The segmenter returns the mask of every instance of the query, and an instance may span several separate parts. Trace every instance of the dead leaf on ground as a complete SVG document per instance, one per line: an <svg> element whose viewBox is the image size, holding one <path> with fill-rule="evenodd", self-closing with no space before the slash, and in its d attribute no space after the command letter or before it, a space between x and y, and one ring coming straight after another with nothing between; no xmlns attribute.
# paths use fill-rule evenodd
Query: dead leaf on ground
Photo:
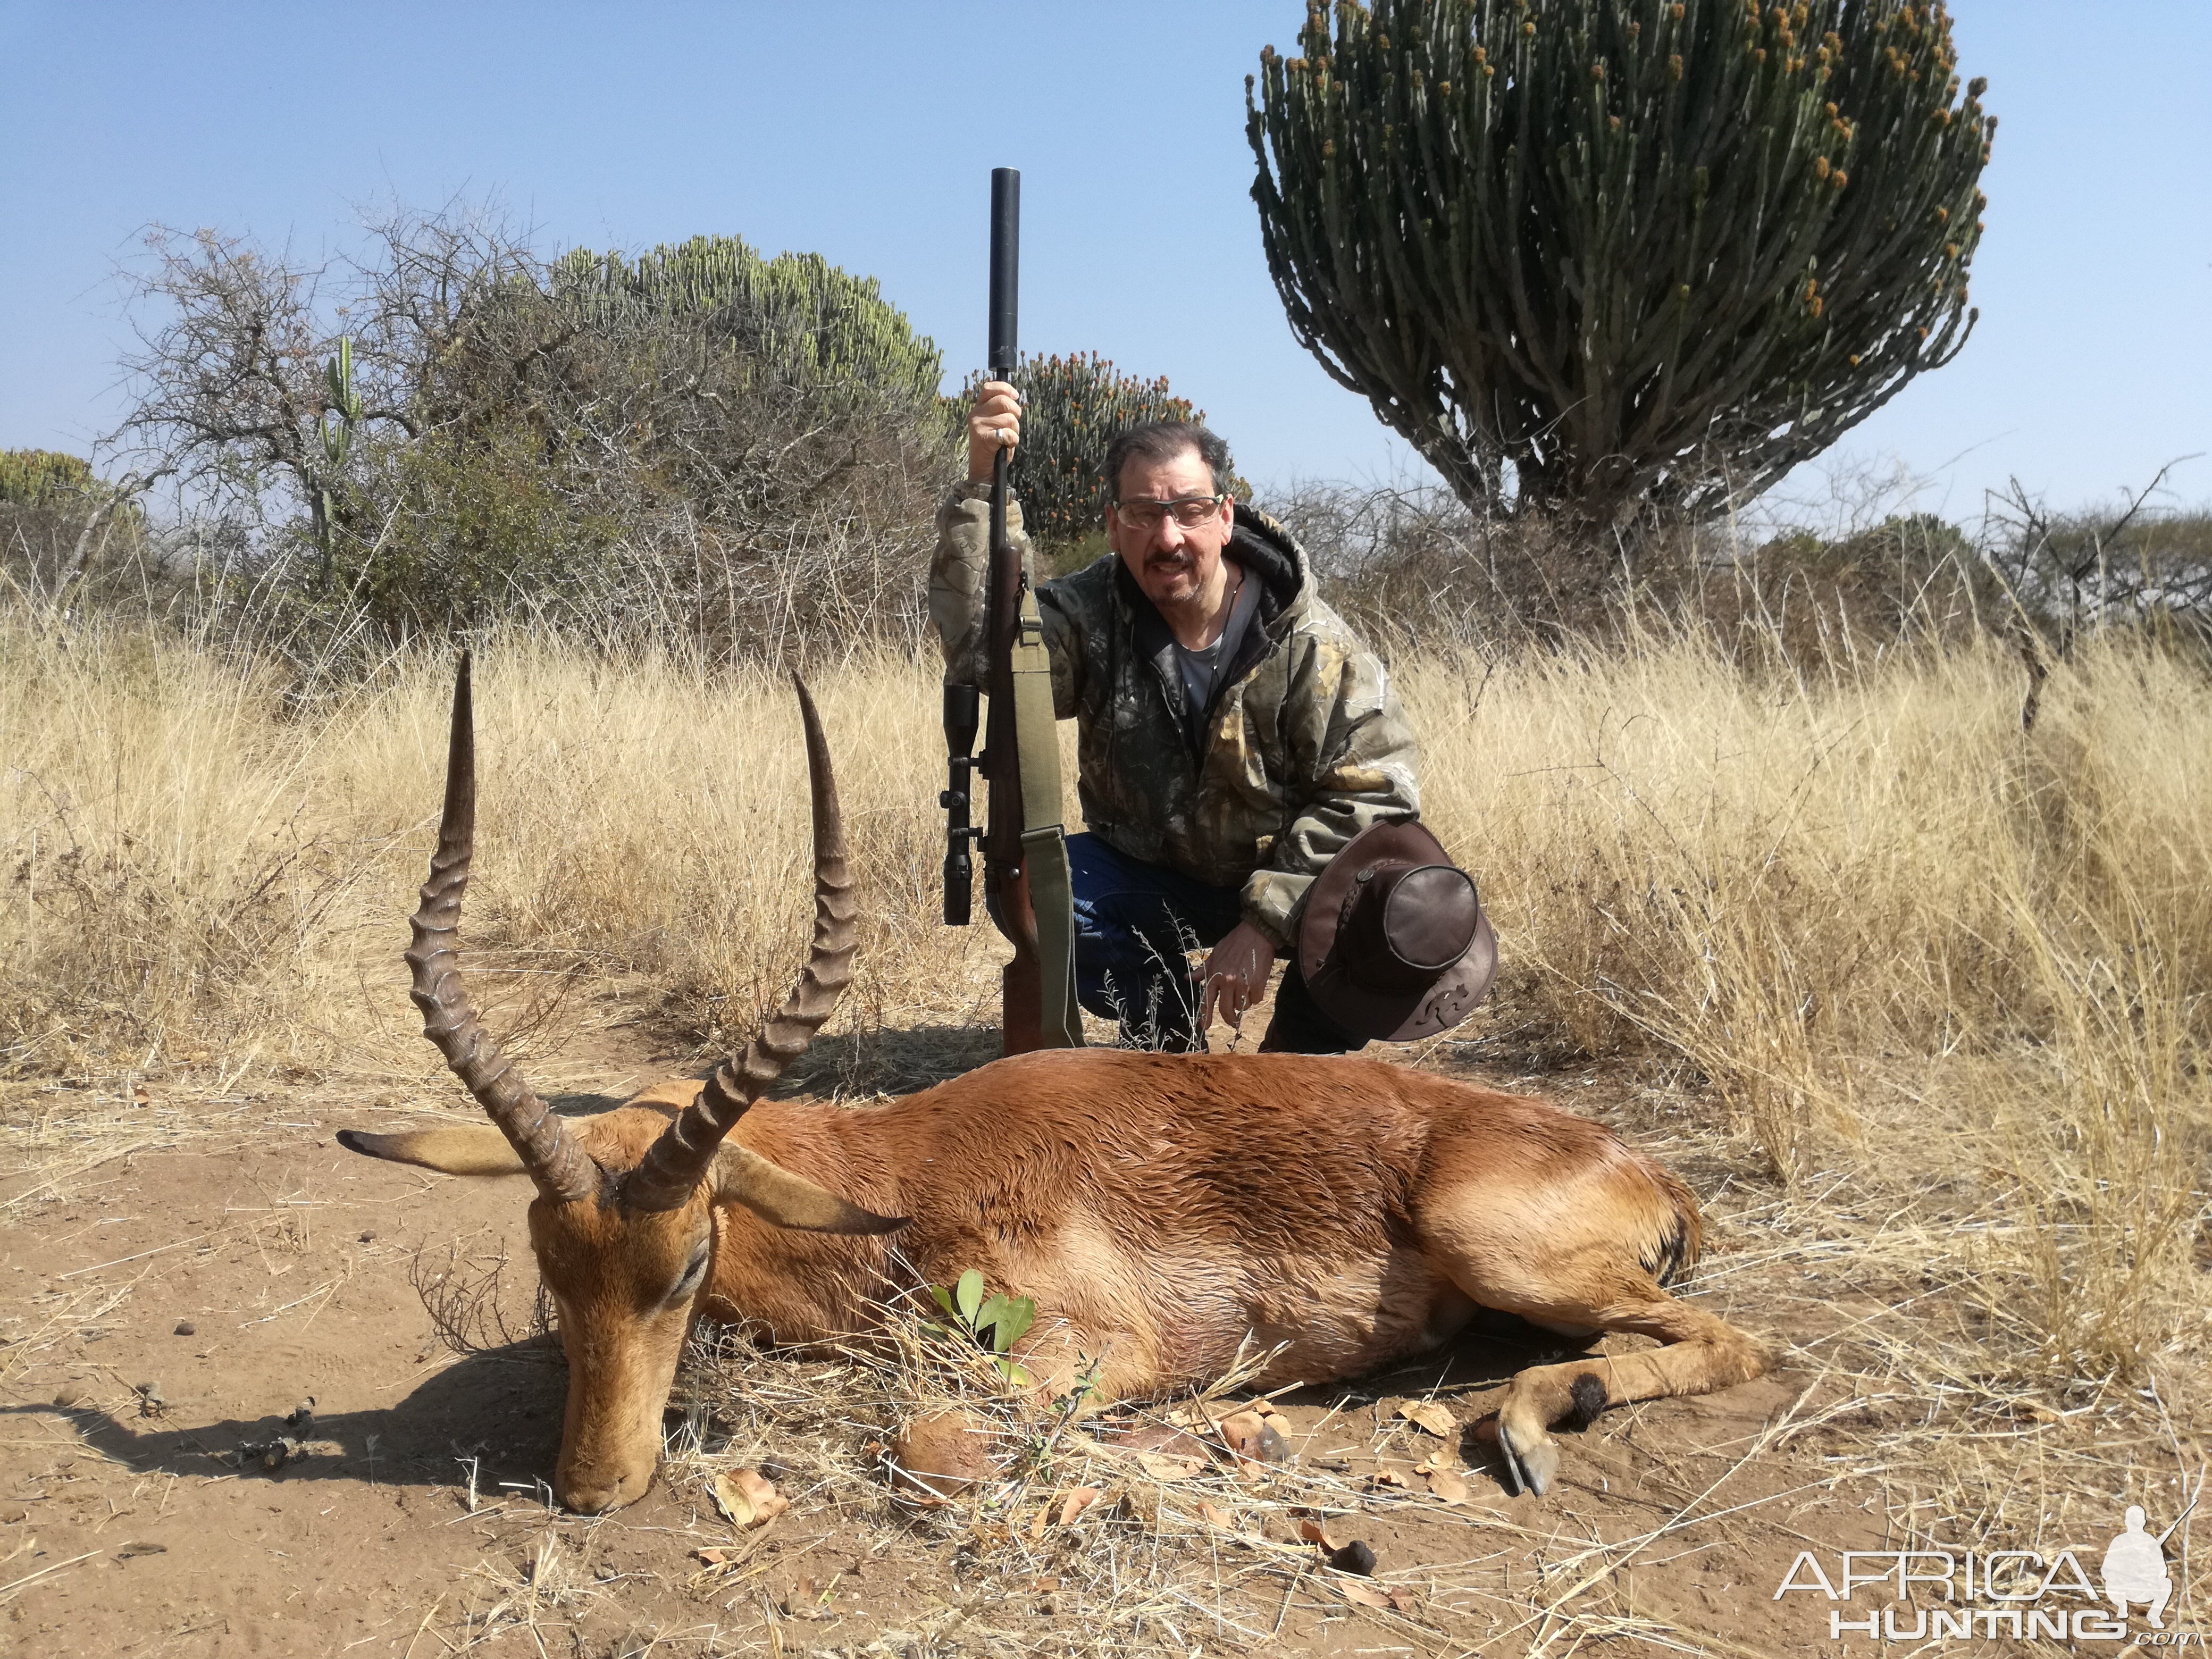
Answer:
<svg viewBox="0 0 2212 1659"><path fill-rule="evenodd" d="M742 1468L715 1477L710 1491L716 1507L730 1523L739 1529L765 1523L788 1509L788 1500L781 1495L773 1484L754 1469Z"/></svg>
<svg viewBox="0 0 2212 1659"><path fill-rule="evenodd" d="M1437 1401L1408 1401L1399 1406L1397 1416L1431 1434L1449 1437L1455 1432L1457 1425L1448 1409Z"/></svg>
<svg viewBox="0 0 2212 1659"><path fill-rule="evenodd" d="M1300 1517L1297 1522L1297 1535L1302 1540L1318 1544L1332 1553L1344 1547L1350 1540L1350 1533L1339 1522L1331 1522L1310 1517Z"/></svg>
<svg viewBox="0 0 2212 1659"><path fill-rule="evenodd" d="M1463 1504L1470 1498L1471 1489L1468 1481L1456 1472L1447 1468L1438 1468L1427 1470L1426 1476L1431 1494L1448 1505Z"/></svg>
<svg viewBox="0 0 2212 1659"><path fill-rule="evenodd" d="M1265 1463L1283 1463L1289 1459L1289 1446L1275 1419L1256 1411L1244 1411L1226 1417L1216 1426L1224 1442L1239 1458Z"/></svg>
<svg viewBox="0 0 2212 1659"><path fill-rule="evenodd" d="M1196 1506L1201 1518L1212 1526L1223 1530L1235 1530L1234 1520L1228 1513L1212 1503L1202 1501Z"/></svg>
<svg viewBox="0 0 2212 1659"><path fill-rule="evenodd" d="M1189 1480L1197 1475L1205 1466L1200 1459L1172 1456L1164 1454L1141 1453L1136 1455L1135 1461L1146 1475L1154 1480L1164 1483Z"/></svg>
<svg viewBox="0 0 2212 1659"><path fill-rule="evenodd" d="M1099 1434L1097 1438L1104 1449L1117 1454L1131 1455L1154 1454L1184 1458L1202 1458L1205 1454L1204 1443L1184 1429L1161 1423L1139 1423L1121 1432Z"/></svg>
<svg viewBox="0 0 2212 1659"><path fill-rule="evenodd" d="M883 1459L895 1500L908 1509L934 1509L964 1493L976 1483L994 1477L999 1468L995 1434L969 1411L950 1407L927 1412L910 1421L886 1447Z"/></svg>
<svg viewBox="0 0 2212 1659"><path fill-rule="evenodd" d="M1371 1477L1372 1483L1379 1487L1403 1490L1411 1490L1411 1482L1406 1473L1397 1468L1386 1468L1376 1471Z"/></svg>
<svg viewBox="0 0 2212 1659"><path fill-rule="evenodd" d="M1082 1486L1069 1490L1061 1498L1058 1507L1057 1523L1062 1526L1070 1525L1082 1512L1097 1501L1103 1494L1103 1489L1093 1486Z"/></svg>
<svg viewBox="0 0 2212 1659"><path fill-rule="evenodd" d="M818 1588L811 1575L799 1577L782 1604L787 1616L805 1620L825 1620L836 1617L835 1610L826 1605L841 1573L833 1576L828 1586Z"/></svg>
<svg viewBox="0 0 2212 1659"><path fill-rule="evenodd" d="M1353 1577L1337 1581L1335 1588L1346 1601L1377 1610L1392 1610L1392 1602L1389 1593L1381 1587Z"/></svg>

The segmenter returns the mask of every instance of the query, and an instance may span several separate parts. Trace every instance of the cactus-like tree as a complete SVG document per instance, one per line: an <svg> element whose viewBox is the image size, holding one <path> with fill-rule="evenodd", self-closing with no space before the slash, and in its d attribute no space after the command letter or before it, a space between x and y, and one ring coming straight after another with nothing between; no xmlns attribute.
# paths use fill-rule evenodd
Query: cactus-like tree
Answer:
<svg viewBox="0 0 2212 1659"><path fill-rule="evenodd" d="M1764 489L1960 348L1972 323L1966 284L1984 200L1977 188L1996 120L1981 111L1982 80L1960 89L1948 12L1922 0L1346 0L1310 11L1295 58L1267 48L1246 100L1265 252L1295 334L1340 383L1363 394L1469 504L1601 517L1642 504L1698 514Z"/></svg>
<svg viewBox="0 0 2212 1659"><path fill-rule="evenodd" d="M1138 424L1156 421L1203 422L1205 413L1170 392L1166 378L1147 380L1118 373L1111 361L1093 353L1021 358L1011 381L1025 398L1021 445L1014 465L1013 483L1020 496L1025 528L1041 544L1067 547L1101 530L1110 489L1103 470L1107 447L1119 433ZM981 380L976 376L963 389L961 404L971 404Z"/></svg>

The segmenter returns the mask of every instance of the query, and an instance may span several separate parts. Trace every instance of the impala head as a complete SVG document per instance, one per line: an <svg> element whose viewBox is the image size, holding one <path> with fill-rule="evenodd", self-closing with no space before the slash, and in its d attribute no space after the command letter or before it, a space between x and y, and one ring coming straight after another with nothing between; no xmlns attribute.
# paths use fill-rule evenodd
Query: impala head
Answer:
<svg viewBox="0 0 2212 1659"><path fill-rule="evenodd" d="M571 1509L594 1514L632 1502L649 1486L660 1450L660 1421L684 1339L711 1277L716 1203L740 1203L775 1225L829 1233L883 1233L904 1224L860 1209L726 1138L745 1110L805 1048L850 977L854 911L835 786L819 719L802 683L798 688L808 749L814 825L817 907L811 954L792 994L738 1056L719 1068L672 1122L648 1109L623 1109L573 1123L552 1114L504 1058L472 1012L458 969L456 934L472 854L475 785L470 659L464 654L456 686L441 830L405 956L428 1036L492 1120L490 1130L441 1129L387 1136L343 1131L340 1143L356 1152L461 1175L529 1174L538 1190L528 1213L532 1243L544 1281L556 1304L571 1376L554 1492Z"/></svg>

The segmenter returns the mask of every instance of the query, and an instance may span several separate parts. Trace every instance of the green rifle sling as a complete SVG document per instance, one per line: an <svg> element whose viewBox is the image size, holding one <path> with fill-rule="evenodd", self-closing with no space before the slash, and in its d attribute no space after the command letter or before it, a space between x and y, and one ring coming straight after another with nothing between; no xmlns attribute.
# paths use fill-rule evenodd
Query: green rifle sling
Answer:
<svg viewBox="0 0 2212 1659"><path fill-rule="evenodd" d="M1059 750L1048 659L1035 595L1025 580L1020 590L1018 623L1011 653L1013 720L1020 775L1024 830L1021 839L1031 907L1036 920L1042 989L1042 1028L1047 1047L1084 1047L1080 1014L1076 998L1072 879L1062 811Z"/></svg>

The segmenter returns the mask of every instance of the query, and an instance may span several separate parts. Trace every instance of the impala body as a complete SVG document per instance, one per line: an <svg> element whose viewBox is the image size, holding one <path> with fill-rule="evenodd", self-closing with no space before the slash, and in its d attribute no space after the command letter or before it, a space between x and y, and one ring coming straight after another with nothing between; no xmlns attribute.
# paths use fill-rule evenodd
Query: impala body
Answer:
<svg viewBox="0 0 2212 1659"><path fill-rule="evenodd" d="M1517 1485L1542 1492L1559 1465L1550 1425L1629 1400L1705 1392L1758 1376L1767 1362L1756 1341L1662 1288L1696 1261L1699 1221L1687 1190L1601 1127L1554 1107L1368 1060L1276 1054L1177 1056L1110 1050L1048 1051L1006 1059L921 1094L855 1110L759 1098L826 1016L849 970L853 907L826 745L802 688L814 796L817 905L814 951L791 998L743 1054L704 1081L665 1084L592 1119L554 1118L506 1066L467 1008L451 949L472 835L473 763L466 662L456 701L445 823L410 956L428 1034L486 1107L492 1126L339 1137L352 1150L459 1175L530 1174L539 1189L530 1212L532 1248L558 1310L571 1380L555 1492L572 1509L601 1512L641 1496L658 1464L662 1411L693 1319L749 1320L776 1344L806 1344L864 1329L890 1299L976 1267L993 1285L1035 1298L1040 1315L1021 1356L1048 1389L1064 1389L1093 1361L1103 1398L1136 1397L1211 1382L1245 1352L1278 1348L1260 1385L1347 1377L1438 1345L1486 1306L1565 1332L1639 1332L1662 1347L1519 1372L1499 1413L1499 1441Z"/></svg>

